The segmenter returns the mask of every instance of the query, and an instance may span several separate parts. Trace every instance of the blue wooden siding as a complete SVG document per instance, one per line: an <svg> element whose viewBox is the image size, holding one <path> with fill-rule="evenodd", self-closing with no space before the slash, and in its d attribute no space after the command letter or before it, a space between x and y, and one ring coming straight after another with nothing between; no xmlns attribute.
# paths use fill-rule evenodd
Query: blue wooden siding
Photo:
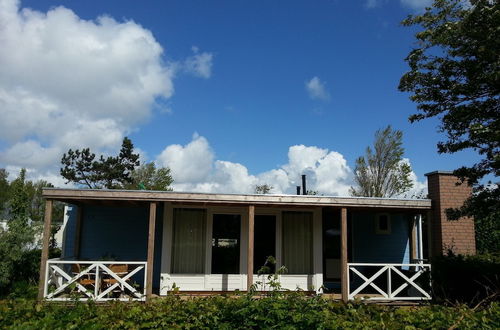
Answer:
<svg viewBox="0 0 500 330"><path fill-rule="evenodd" d="M409 263L410 259L409 234L409 219L407 215L399 214L391 214L391 234L384 235L375 233L375 219L376 213L372 212L352 212L352 237L353 241L352 262L383 263Z"/></svg>
<svg viewBox="0 0 500 330"><path fill-rule="evenodd" d="M84 205L81 227L80 250L79 260L101 260L136 261L147 261L147 246L149 219L149 207L106 206ZM155 289L159 289L163 222L163 205L160 204L157 210L155 237L154 272L153 285ZM75 237L77 207L72 206L66 229L65 237L64 254L67 259L73 256Z"/></svg>

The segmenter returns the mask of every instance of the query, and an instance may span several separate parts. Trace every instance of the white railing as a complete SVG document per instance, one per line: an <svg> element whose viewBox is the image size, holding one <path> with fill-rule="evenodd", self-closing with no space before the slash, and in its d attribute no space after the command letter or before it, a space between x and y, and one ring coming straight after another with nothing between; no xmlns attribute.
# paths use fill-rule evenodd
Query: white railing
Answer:
<svg viewBox="0 0 500 330"><path fill-rule="evenodd" d="M431 265L422 263L414 264L393 264L371 263L348 263L348 270L347 283L350 300L357 298L369 300L430 300L432 295L415 282L423 273L430 274ZM430 289L430 276L426 279L422 278L422 283ZM365 291L370 288L375 290L370 292ZM384 274L386 277L385 282L383 278Z"/></svg>
<svg viewBox="0 0 500 330"><path fill-rule="evenodd" d="M87 300L102 301L116 300L127 301L145 301L146 293L146 279L147 263L134 261L81 261L71 260L49 259L47 263L44 288L44 299L51 301ZM138 279L144 283L138 284L132 281ZM137 288L141 288L140 292Z"/></svg>

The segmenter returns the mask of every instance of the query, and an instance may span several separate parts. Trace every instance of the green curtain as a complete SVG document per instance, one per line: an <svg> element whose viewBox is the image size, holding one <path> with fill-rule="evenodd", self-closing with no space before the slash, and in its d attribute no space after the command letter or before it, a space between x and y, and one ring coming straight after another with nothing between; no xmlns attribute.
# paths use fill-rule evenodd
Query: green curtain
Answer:
<svg viewBox="0 0 500 330"><path fill-rule="evenodd" d="M174 209L173 226L172 266L170 272L180 274L203 274L205 266L206 218L205 210L195 209Z"/></svg>
<svg viewBox="0 0 500 330"><path fill-rule="evenodd" d="M312 274L313 270L312 263L312 232L313 216L312 212L283 212L282 220L283 236L283 264L288 270L288 274Z"/></svg>

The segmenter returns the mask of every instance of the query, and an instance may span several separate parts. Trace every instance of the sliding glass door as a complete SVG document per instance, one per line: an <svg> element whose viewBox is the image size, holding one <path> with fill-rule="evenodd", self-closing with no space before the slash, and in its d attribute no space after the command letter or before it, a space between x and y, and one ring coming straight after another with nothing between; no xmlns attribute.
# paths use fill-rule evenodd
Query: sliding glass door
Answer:
<svg viewBox="0 0 500 330"><path fill-rule="evenodd" d="M240 274L240 256L241 234L241 216L236 214L213 214L212 249L211 272L213 274Z"/></svg>

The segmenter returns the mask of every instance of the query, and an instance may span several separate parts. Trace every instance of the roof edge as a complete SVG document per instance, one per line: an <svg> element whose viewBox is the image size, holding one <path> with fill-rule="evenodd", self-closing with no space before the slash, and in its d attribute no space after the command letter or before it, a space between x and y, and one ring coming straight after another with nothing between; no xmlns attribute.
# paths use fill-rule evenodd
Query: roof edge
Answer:
<svg viewBox="0 0 500 330"><path fill-rule="evenodd" d="M430 172L424 174L425 176L438 175L454 175L453 172L454 171L445 171L441 170L438 170Z"/></svg>
<svg viewBox="0 0 500 330"><path fill-rule="evenodd" d="M286 205L317 206L374 207L385 208L431 209L431 201L428 199L403 199L381 198L357 197L342 197L310 195L259 195L229 194L199 193L133 190L107 190L79 189L43 188L43 198L69 202L70 201L99 200L144 201L155 201L160 202L164 201L179 202L212 203L224 203L246 205L254 204L257 205Z"/></svg>

